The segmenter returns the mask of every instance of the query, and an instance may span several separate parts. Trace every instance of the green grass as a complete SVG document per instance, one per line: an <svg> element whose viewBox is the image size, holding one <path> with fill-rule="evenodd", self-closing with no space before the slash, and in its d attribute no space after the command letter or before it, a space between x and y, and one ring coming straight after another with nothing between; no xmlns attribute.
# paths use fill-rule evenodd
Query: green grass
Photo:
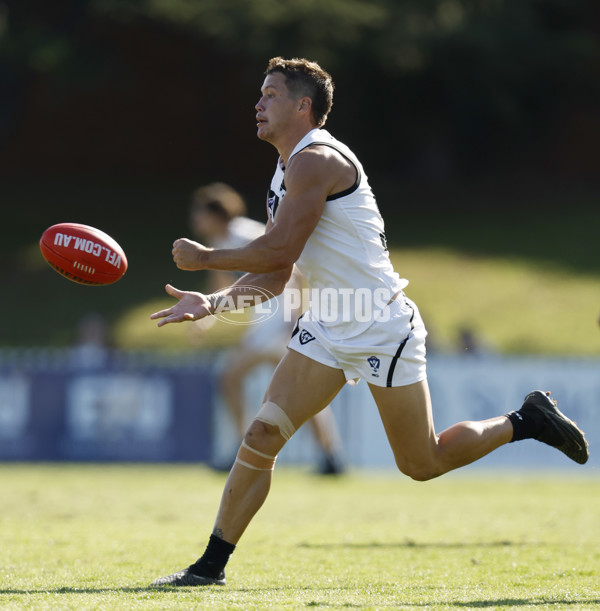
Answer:
<svg viewBox="0 0 600 611"><path fill-rule="evenodd" d="M357 473L338 479L321 478L295 469L278 468L270 497L240 543L228 567L228 585L224 588L157 590L146 587L151 579L187 565L203 550L212 525L225 476L191 465L38 465L0 464L0 576L0 609L298 609L308 607L378 609L532 608L593 609L600 605L600 523L600 483L596 477L531 472L520 475L472 469L421 485L395 473Z"/></svg>

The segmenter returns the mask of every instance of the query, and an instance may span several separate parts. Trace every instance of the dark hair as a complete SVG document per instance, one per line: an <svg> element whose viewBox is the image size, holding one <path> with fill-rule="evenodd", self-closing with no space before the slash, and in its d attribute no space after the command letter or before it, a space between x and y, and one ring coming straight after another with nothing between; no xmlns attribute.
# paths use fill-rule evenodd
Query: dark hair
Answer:
<svg viewBox="0 0 600 611"><path fill-rule="evenodd" d="M286 86L292 96L299 98L306 96L312 100L312 117L317 127L322 127L325 123L332 106L334 86L331 75L320 67L318 63L301 58L285 59L281 57L270 58L265 75L277 72L284 73Z"/></svg>
<svg viewBox="0 0 600 611"><path fill-rule="evenodd" d="M192 195L192 211L195 212L203 209L218 216L223 220L227 222L246 213L246 206L242 197L237 191L225 183L215 182L199 188L194 191Z"/></svg>

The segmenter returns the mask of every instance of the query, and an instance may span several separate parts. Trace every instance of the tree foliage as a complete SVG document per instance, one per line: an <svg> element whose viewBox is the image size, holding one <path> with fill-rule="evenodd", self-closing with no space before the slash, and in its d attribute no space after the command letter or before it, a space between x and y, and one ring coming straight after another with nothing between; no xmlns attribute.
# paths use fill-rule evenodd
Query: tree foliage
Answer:
<svg viewBox="0 0 600 611"><path fill-rule="evenodd" d="M16 2L4 11L6 26L0 30L5 73L44 72L66 79L100 78L113 71L118 59L102 57L84 35L91 23L100 22L106 27L162 27L178 33L185 40L211 46L215 63L222 57L236 58L241 73L245 62L262 65L271 55L304 56L318 60L331 71L345 98L336 113L343 122L352 121L356 138L369 142L375 128L398 145L398 156L411 172L411 161L427 173L447 174L463 163L509 157L543 138L549 128L598 103L600 76L600 7L595 0L111 0L64 0L50 3L32 0L27 10Z"/></svg>

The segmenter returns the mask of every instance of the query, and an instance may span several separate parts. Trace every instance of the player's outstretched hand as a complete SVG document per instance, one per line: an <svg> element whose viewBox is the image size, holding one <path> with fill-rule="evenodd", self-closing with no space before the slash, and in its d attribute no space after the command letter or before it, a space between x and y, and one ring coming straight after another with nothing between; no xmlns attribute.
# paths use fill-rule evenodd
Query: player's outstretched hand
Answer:
<svg viewBox="0 0 600 611"><path fill-rule="evenodd" d="M188 271L196 271L204 269L202 262L202 253L212 250L197 242L184 238L180 238L174 242L172 252L173 258L178 268Z"/></svg>
<svg viewBox="0 0 600 611"><path fill-rule="evenodd" d="M153 313L150 317L152 319L159 319L158 326L160 327L170 323L177 323L196 320L206 317L210 314L210 303L206 296L200 293L187 291L181 291L170 285L166 285L165 289L168 294L178 299L178 302L170 308Z"/></svg>

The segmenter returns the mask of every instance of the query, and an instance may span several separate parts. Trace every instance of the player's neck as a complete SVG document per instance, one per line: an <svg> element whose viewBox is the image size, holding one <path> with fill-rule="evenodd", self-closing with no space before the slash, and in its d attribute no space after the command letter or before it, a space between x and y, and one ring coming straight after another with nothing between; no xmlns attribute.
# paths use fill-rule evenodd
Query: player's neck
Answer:
<svg viewBox="0 0 600 611"><path fill-rule="evenodd" d="M301 129L289 130L281 140L281 141L274 144L280 155L284 169L287 164L292 153L297 144L311 131L316 127L314 125L307 126L303 125Z"/></svg>

